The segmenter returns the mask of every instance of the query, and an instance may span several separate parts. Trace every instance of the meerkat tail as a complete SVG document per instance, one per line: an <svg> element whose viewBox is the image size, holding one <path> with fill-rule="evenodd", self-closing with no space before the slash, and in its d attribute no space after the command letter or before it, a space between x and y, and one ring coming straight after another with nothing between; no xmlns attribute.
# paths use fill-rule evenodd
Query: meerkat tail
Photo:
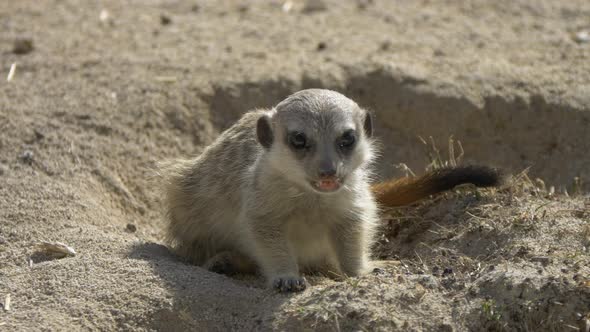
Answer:
<svg viewBox="0 0 590 332"><path fill-rule="evenodd" d="M483 166L459 166L461 167L444 168L431 171L421 176L415 177L408 177L386 181L374 185L370 188L374 194L377 201L382 207L390 207L401 206L409 204L431 195L450 190L459 185L469 183L473 184L478 187L492 187L501 185L504 177L500 170L494 168Z"/></svg>

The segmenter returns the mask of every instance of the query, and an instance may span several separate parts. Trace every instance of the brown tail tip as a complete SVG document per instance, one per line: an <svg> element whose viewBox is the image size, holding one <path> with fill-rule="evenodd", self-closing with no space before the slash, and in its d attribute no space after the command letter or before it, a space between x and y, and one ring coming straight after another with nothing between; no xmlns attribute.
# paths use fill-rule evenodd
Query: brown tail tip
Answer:
<svg viewBox="0 0 590 332"><path fill-rule="evenodd" d="M432 189L438 192L449 190L459 185L470 183L478 187L495 187L503 184L505 176L500 169L484 166L470 165L472 166L462 166L450 168L442 168L426 174L425 178L430 180L433 187Z"/></svg>
<svg viewBox="0 0 590 332"><path fill-rule="evenodd" d="M375 194L377 201L384 206L392 207L409 204L431 195L450 190L459 185L470 183L478 187L492 187L502 185L505 181L505 176L501 170L485 166L477 166L464 166L444 168L431 171L422 176L417 177L403 178L396 180L388 181L374 185L372 189Z"/></svg>

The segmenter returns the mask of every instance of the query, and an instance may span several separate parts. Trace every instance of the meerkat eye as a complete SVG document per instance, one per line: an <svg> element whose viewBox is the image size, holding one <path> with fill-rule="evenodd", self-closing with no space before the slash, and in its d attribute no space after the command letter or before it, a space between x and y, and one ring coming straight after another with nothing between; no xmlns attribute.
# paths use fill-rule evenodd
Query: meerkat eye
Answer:
<svg viewBox="0 0 590 332"><path fill-rule="evenodd" d="M345 149L349 149L353 147L356 142L356 135L354 131L355 130L347 130L341 137L338 144L341 148Z"/></svg>
<svg viewBox="0 0 590 332"><path fill-rule="evenodd" d="M307 144L307 139L304 133L298 132L294 132L289 134L288 140L290 145L295 149L301 149L306 148Z"/></svg>

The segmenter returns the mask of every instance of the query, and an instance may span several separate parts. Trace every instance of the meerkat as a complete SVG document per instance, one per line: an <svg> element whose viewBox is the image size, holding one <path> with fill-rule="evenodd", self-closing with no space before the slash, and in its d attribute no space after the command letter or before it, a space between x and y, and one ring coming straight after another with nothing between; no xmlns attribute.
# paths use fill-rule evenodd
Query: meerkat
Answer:
<svg viewBox="0 0 590 332"><path fill-rule="evenodd" d="M270 286L284 292L299 291L307 288L303 272L319 272L335 276L356 276L371 270L370 254L379 220L379 206L403 205L462 183L471 182L481 186L496 185L499 175L492 169L478 167L453 169L432 172L423 177L389 181L371 186L371 164L375 155L372 118L369 112L338 92L320 89L308 89L292 94L270 110L256 110L245 113L239 121L225 131L195 159L174 161L166 168L165 202L167 206L167 238L176 253L207 269L222 273L260 271Z"/></svg>

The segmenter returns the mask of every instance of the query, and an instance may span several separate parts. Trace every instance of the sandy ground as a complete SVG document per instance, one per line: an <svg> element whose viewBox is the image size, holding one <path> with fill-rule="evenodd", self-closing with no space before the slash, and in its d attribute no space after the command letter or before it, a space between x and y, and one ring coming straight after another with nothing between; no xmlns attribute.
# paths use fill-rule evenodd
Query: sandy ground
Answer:
<svg viewBox="0 0 590 332"><path fill-rule="evenodd" d="M231 330L463 330L586 331L590 328L590 197L590 44L575 35L590 28L590 2L584 1L322 1L320 6L296 1L287 12L282 1L95 1L49 0L45 1L3 1L0 7L0 286L0 330ZM292 92L308 87L339 89L376 113L383 156L377 165L381 176L403 175L394 165L404 162L418 173L429 163L428 150L417 136L437 143L445 160L449 136L462 142L465 161L504 167L517 175L513 184L500 190L478 191L467 188L406 208L386 212L375 256L389 263L370 275L339 282L310 276L312 287L300 294L283 295L264 289L261 279L251 276L227 278L184 263L162 244L161 198L152 180L153 166L159 160L196 154L247 109L271 106ZM76 249L76 256L53 260L36 252L39 241L60 241ZM12 64L17 63L10 83L6 80ZM520 173L530 166L527 177Z"/></svg>

